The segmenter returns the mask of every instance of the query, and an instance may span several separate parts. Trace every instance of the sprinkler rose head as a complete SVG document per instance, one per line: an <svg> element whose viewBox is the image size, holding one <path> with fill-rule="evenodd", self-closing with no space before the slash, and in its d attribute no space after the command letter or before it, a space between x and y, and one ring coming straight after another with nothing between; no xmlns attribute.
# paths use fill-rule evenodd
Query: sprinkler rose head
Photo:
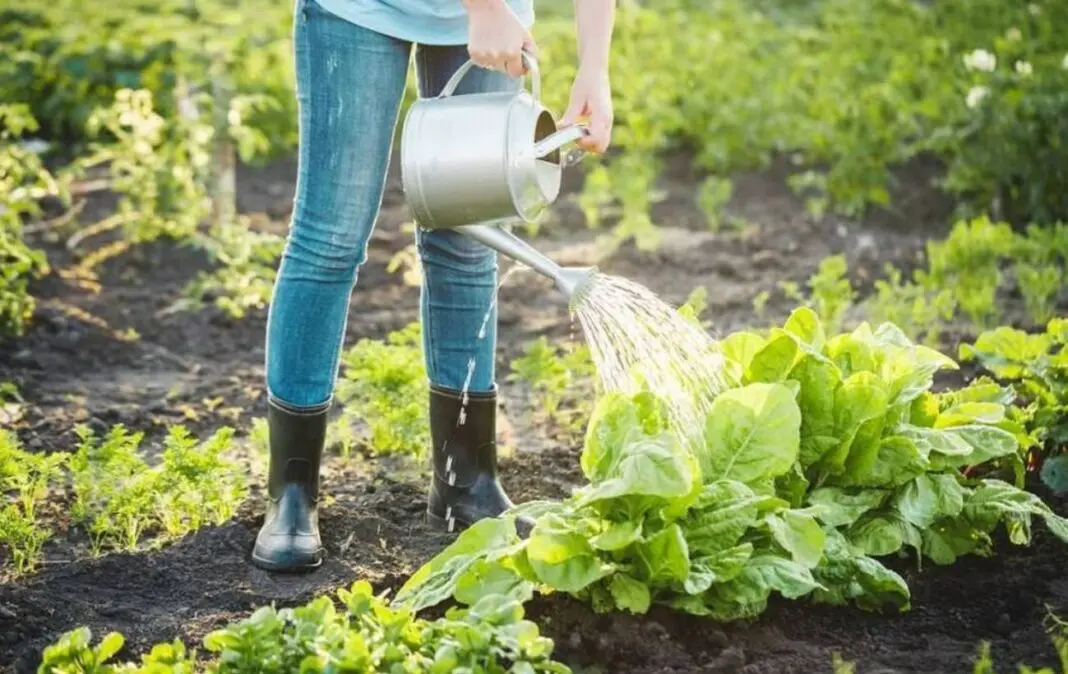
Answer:
<svg viewBox="0 0 1068 674"><path fill-rule="evenodd" d="M554 279L559 290L569 297L569 309L573 314L581 304L586 300L599 272L598 267L564 267L555 275Z"/></svg>

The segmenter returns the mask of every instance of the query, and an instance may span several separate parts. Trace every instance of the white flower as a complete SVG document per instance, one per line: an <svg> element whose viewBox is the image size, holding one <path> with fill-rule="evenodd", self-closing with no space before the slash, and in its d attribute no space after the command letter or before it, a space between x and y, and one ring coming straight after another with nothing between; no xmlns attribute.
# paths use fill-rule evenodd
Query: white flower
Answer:
<svg viewBox="0 0 1068 674"><path fill-rule="evenodd" d="M1013 27L1007 31L1006 36L1008 40L1013 41L1018 41L1022 39L1022 35L1021 31L1017 28Z"/></svg>
<svg viewBox="0 0 1068 674"><path fill-rule="evenodd" d="M1039 16L1041 13L1041 7L1035 3L1031 3L1029 6L1029 10L1032 16Z"/></svg>
<svg viewBox="0 0 1068 674"><path fill-rule="evenodd" d="M966 106L973 109L980 105L987 95L988 91L986 87L976 86L970 89L966 97Z"/></svg>
<svg viewBox="0 0 1068 674"><path fill-rule="evenodd" d="M1015 69L1018 74L1025 76L1029 76L1033 73L1033 69L1032 64L1026 61L1016 61L1015 65Z"/></svg>
<svg viewBox="0 0 1068 674"><path fill-rule="evenodd" d="M966 68L985 72L992 72L996 67L996 56L990 52L982 49L977 49L963 57Z"/></svg>

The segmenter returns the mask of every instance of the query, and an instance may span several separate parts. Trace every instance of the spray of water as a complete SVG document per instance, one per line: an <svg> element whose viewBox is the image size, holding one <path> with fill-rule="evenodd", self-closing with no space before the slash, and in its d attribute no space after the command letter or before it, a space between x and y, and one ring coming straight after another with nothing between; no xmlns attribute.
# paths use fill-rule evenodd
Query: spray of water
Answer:
<svg viewBox="0 0 1068 674"><path fill-rule="evenodd" d="M489 320L497 305L500 289L519 268L518 266L513 266L498 280L497 290L482 320L476 341L476 345L485 339ZM466 408L469 398L469 390L476 366L476 358L472 356L469 360L466 376L461 391L461 407L457 425L464 425L466 418Z"/></svg>
<svg viewBox="0 0 1068 674"><path fill-rule="evenodd" d="M667 406L671 428L680 438L699 443L707 414L716 395L724 388L723 359L710 335L642 285L619 277L596 273L578 289L571 303L572 310L585 334L601 385L605 391L636 393L644 387L661 398Z"/></svg>

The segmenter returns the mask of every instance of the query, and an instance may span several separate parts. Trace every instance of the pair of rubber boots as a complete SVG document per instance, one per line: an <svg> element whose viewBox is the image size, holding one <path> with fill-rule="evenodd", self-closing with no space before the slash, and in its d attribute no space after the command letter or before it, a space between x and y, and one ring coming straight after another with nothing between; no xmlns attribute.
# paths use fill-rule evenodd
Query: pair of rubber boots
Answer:
<svg viewBox="0 0 1068 674"><path fill-rule="evenodd" d="M483 518L497 516L512 505L498 480L496 448L496 392L469 393L466 406L459 392L433 387L430 392L429 413L431 430L433 476L428 497L427 516L432 525L446 531L458 531ZM264 523L258 534L252 554L253 562L259 567L273 571L298 571L312 569L321 565L323 551L318 524L319 475L327 425L327 411L299 414L269 403L268 416L270 459L268 478L268 498Z"/></svg>

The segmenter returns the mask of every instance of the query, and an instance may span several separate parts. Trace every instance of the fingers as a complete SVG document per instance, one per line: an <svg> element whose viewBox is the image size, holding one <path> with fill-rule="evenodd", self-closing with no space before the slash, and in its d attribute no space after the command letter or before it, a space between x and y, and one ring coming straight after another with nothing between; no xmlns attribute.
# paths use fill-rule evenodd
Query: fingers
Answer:
<svg viewBox="0 0 1068 674"><path fill-rule="evenodd" d="M527 65L523 56L524 50L536 58L538 53L533 37L527 34L518 45L509 48L475 47L469 48L469 56L474 63L483 68L503 72L514 78L521 77L527 73Z"/></svg>
<svg viewBox="0 0 1068 674"><path fill-rule="evenodd" d="M604 125L595 126L591 125L588 130L588 134L579 140L578 144L582 149L599 154L603 153L607 150L610 140L610 129Z"/></svg>
<svg viewBox="0 0 1068 674"><path fill-rule="evenodd" d="M567 108L558 123L559 128L570 126L578 122L579 119L588 113L585 102L582 98L572 96Z"/></svg>
<svg viewBox="0 0 1068 674"><path fill-rule="evenodd" d="M503 69L510 77L515 78L523 76L526 72L526 66L522 54L518 52L514 55L510 55L505 59Z"/></svg>
<svg viewBox="0 0 1068 674"><path fill-rule="evenodd" d="M587 125L587 133L577 141L578 146L587 151L599 154L604 153L610 144L611 136L612 123L610 119L606 119L604 115L596 112L589 116L589 121Z"/></svg>
<svg viewBox="0 0 1068 674"><path fill-rule="evenodd" d="M469 49L469 56L474 64L485 69L494 70L503 70L503 66L505 58L503 54L495 49L485 48L479 49Z"/></svg>

